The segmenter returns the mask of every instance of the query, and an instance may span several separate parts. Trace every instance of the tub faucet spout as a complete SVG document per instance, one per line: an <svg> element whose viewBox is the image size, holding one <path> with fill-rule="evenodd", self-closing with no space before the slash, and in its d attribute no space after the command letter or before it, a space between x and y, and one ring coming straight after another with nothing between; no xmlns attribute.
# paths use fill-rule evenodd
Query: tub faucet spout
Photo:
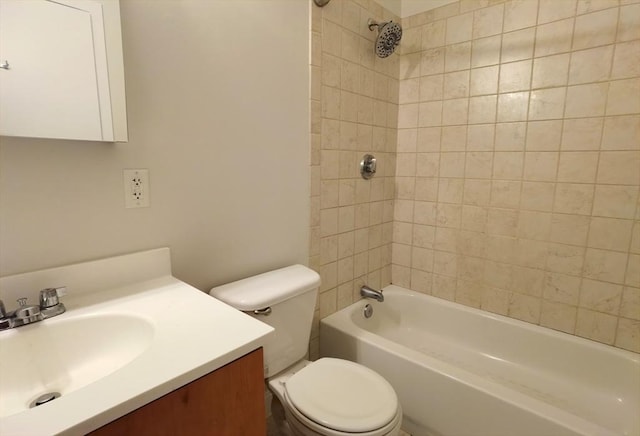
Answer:
<svg viewBox="0 0 640 436"><path fill-rule="evenodd" d="M365 285L363 285L360 291L360 295L366 298L372 298L378 301L378 302L382 302L384 301L384 297L382 293L382 291L375 290Z"/></svg>

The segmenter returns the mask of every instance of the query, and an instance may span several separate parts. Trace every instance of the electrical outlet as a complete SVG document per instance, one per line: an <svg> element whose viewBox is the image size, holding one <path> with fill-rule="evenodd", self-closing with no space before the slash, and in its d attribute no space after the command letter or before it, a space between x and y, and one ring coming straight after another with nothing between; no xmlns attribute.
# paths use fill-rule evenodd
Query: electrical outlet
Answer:
<svg viewBox="0 0 640 436"><path fill-rule="evenodd" d="M149 173L148 169L127 169L123 170L124 180L125 208L149 207Z"/></svg>

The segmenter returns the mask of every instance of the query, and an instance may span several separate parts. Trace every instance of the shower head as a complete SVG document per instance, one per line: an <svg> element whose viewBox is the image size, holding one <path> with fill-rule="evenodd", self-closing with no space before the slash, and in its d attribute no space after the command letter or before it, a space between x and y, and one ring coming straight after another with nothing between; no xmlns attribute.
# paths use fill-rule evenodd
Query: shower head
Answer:
<svg viewBox="0 0 640 436"><path fill-rule="evenodd" d="M378 23L370 19L369 18L368 23L369 30L373 31L374 26L378 28L378 35L375 42L375 52L378 57L385 58L392 54L402 38L402 27L393 21Z"/></svg>

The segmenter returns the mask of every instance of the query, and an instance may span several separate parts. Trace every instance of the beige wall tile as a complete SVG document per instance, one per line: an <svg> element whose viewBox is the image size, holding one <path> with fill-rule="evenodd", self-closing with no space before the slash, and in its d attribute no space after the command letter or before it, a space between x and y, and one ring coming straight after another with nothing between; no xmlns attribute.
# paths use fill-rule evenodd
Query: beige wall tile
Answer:
<svg viewBox="0 0 640 436"><path fill-rule="evenodd" d="M631 286L636 287L640 287L640 254L629 254L629 258L628 262L627 269L625 276L625 284Z"/></svg>
<svg viewBox="0 0 640 436"><path fill-rule="evenodd" d="M517 209L520 201L521 187L521 181L494 180L492 184L490 205L494 207Z"/></svg>
<svg viewBox="0 0 640 436"><path fill-rule="evenodd" d="M488 210L486 207L473 206L467 205L463 205L462 209L461 224L461 228L467 230L478 232L484 232L486 228L486 225Z"/></svg>
<svg viewBox="0 0 640 436"><path fill-rule="evenodd" d="M578 312L576 327L576 334L586 338L609 344L613 344L616 331L617 318L611 315L601 313L586 309L579 309Z"/></svg>
<svg viewBox="0 0 640 436"><path fill-rule="evenodd" d="M472 35L473 17L473 13L468 13L459 15L448 18L446 21L446 29L445 44L453 44L471 40Z"/></svg>
<svg viewBox="0 0 640 436"><path fill-rule="evenodd" d="M496 94L498 87L498 78L499 66L490 66L488 67L472 69L470 75L470 96L492 94Z"/></svg>
<svg viewBox="0 0 640 436"><path fill-rule="evenodd" d="M498 99L497 122L521 121L526 119L527 115L527 110L529 102L529 92L515 92L515 93L499 94Z"/></svg>
<svg viewBox="0 0 640 436"><path fill-rule="evenodd" d="M585 85L569 86L567 90L565 116L569 118L602 116L605 112L605 108L609 83L598 83Z"/></svg>
<svg viewBox="0 0 640 436"><path fill-rule="evenodd" d="M505 4L504 17L504 32L506 32L536 25L536 20L538 4L538 0L514 0Z"/></svg>
<svg viewBox="0 0 640 436"><path fill-rule="evenodd" d="M570 58L570 54L562 54L534 59L532 82L532 88L543 88L555 86L563 86L567 84Z"/></svg>
<svg viewBox="0 0 640 436"><path fill-rule="evenodd" d="M458 126L448 126L442 128L441 147L441 151L464 151L467 139L467 126L463 125Z"/></svg>
<svg viewBox="0 0 640 436"><path fill-rule="evenodd" d="M501 65L500 70L499 92L503 93L526 90L530 89L532 62L531 60L526 60L524 61L514 62Z"/></svg>
<svg viewBox="0 0 640 436"><path fill-rule="evenodd" d="M598 216L618 218L634 218L636 206L635 202L638 195L638 186L608 185L596 185L593 210L593 215Z"/></svg>
<svg viewBox="0 0 640 436"><path fill-rule="evenodd" d="M535 57L540 57L554 54L570 52L573 32L574 18L568 19L538 26L535 39Z"/></svg>
<svg viewBox="0 0 640 436"><path fill-rule="evenodd" d="M472 49L471 66L472 68L494 65L498 64L500 60L501 44L501 37L500 35L474 40L472 44Z"/></svg>
<svg viewBox="0 0 640 436"><path fill-rule="evenodd" d="M557 180L560 182L585 183L595 183L598 164L599 153L595 152L561 152L558 170L558 176Z"/></svg>
<svg viewBox="0 0 640 436"><path fill-rule="evenodd" d="M581 15L586 13L617 6L619 5L619 0L578 0L577 14Z"/></svg>
<svg viewBox="0 0 640 436"><path fill-rule="evenodd" d="M565 214L553 214L551 222L551 227L549 239L550 241L559 243L576 245L580 246L586 243L589 229L590 219L588 216Z"/></svg>
<svg viewBox="0 0 640 436"><path fill-rule="evenodd" d="M555 187L555 183L537 182L530 182L524 181L522 189L521 208L526 210L549 211L553 210L553 206Z"/></svg>
<svg viewBox="0 0 640 436"><path fill-rule="evenodd" d="M503 34L502 38L501 57L501 62L511 62L525 59L529 59L533 57L534 42L535 36L535 27L529 28ZM474 43L474 51L477 49Z"/></svg>
<svg viewBox="0 0 640 436"><path fill-rule="evenodd" d="M417 68L417 74L424 75L436 74L444 72L444 67L445 51L443 47L439 47L441 48L436 48L425 50L420 54L419 59L419 68Z"/></svg>
<svg viewBox="0 0 640 436"><path fill-rule="evenodd" d="M422 201L437 201L438 180L434 178L427 178L418 177L416 180L415 196L415 200Z"/></svg>
<svg viewBox="0 0 640 436"><path fill-rule="evenodd" d="M423 102L427 101L440 100L443 98L443 93L444 75L440 74L435 75L422 77L419 80L419 101Z"/></svg>
<svg viewBox="0 0 640 436"><path fill-rule="evenodd" d="M469 125L467 128L467 151L488 151L493 150L494 146L495 130L495 124L483 124L479 125Z"/></svg>
<svg viewBox="0 0 640 436"><path fill-rule="evenodd" d="M552 152L525 152L525 163L523 176L525 181L552 181L556 180L558 157L558 153Z"/></svg>
<svg viewBox="0 0 640 436"><path fill-rule="evenodd" d="M619 310L622 292L622 286L609 283L596 281L588 279L584 279L581 286L579 306L585 308L613 315L617 315Z"/></svg>
<svg viewBox="0 0 640 436"><path fill-rule="evenodd" d="M562 121L558 120L551 121L533 121L528 123L526 139L526 147L527 151L556 151L560 149L561 136L562 130Z"/></svg>
<svg viewBox="0 0 640 436"><path fill-rule="evenodd" d="M619 115L636 113L640 113L640 78L636 78L630 79L612 81L609 88L609 95L607 100L606 115Z"/></svg>
<svg viewBox="0 0 640 436"><path fill-rule="evenodd" d="M573 52L571 55L571 60L569 74L569 85L580 84L608 80L613 54L614 45L607 46Z"/></svg>
<svg viewBox="0 0 640 436"><path fill-rule="evenodd" d="M540 321L540 325L546 327L565 332L566 333L573 334L575 330L575 326L577 315L577 307L545 300L542 301Z"/></svg>
<svg viewBox="0 0 640 436"><path fill-rule="evenodd" d="M618 324L615 343L616 346L622 348L638 353L640 352L640 321L620 318Z"/></svg>
<svg viewBox="0 0 640 436"><path fill-rule="evenodd" d="M551 227L551 221L552 217L551 213L530 211L521 210L519 214L518 233L518 237L520 238L549 241L549 234Z"/></svg>
<svg viewBox="0 0 640 436"><path fill-rule="evenodd" d="M612 43L615 41L618 16L618 9L612 8L583 15L576 18L573 42L573 49L576 50Z"/></svg>
<svg viewBox="0 0 640 436"><path fill-rule="evenodd" d="M439 172L440 164L440 157L438 153L418 153L416 157L416 170L415 175L422 177L434 177L438 176Z"/></svg>
<svg viewBox="0 0 640 436"><path fill-rule="evenodd" d="M422 152L426 152L437 151L440 149L441 129L440 127L431 127L429 128L422 128L418 129L417 140L417 151Z"/></svg>
<svg viewBox="0 0 640 436"><path fill-rule="evenodd" d="M489 206L490 196L491 182L487 180L483 180L465 179L463 200L464 204L480 206Z"/></svg>
<svg viewBox="0 0 640 436"><path fill-rule="evenodd" d="M470 97L469 102L469 113L468 120L469 124L478 124L495 122L496 115L497 95L487 95L485 96Z"/></svg>
<svg viewBox="0 0 640 436"><path fill-rule="evenodd" d="M640 254L640 221L635 221L632 232L632 235L630 247L630 251L631 253Z"/></svg>
<svg viewBox="0 0 640 436"><path fill-rule="evenodd" d="M435 101L433 102L427 102L419 104L419 108L417 122L418 127L426 127L437 126L441 125L442 117L442 101ZM406 126L402 123L399 123L399 127L403 127ZM405 127L417 127L411 125ZM402 118L399 119L402 121Z"/></svg>
<svg viewBox="0 0 640 436"><path fill-rule="evenodd" d="M620 18L616 41L627 41L640 38L640 5L636 4L620 7Z"/></svg>
<svg viewBox="0 0 640 436"><path fill-rule="evenodd" d="M445 51L445 72L455 71L467 69L470 67L471 61L471 42L464 42L446 46Z"/></svg>
<svg viewBox="0 0 640 436"><path fill-rule="evenodd" d="M541 304L541 299L530 296L516 293L511 293L509 299L508 316L524 321L534 323L538 323L540 318Z"/></svg>
<svg viewBox="0 0 640 436"><path fill-rule="evenodd" d="M613 60L613 67L611 73L611 78L616 79L635 77L640 76L640 41L636 40L630 42L615 44L615 52Z"/></svg>
<svg viewBox="0 0 640 436"><path fill-rule="evenodd" d="M577 306L579 299L579 291L581 282L581 278L579 277L556 273L546 272L543 293L544 298L548 300L573 306Z"/></svg>
<svg viewBox="0 0 640 436"><path fill-rule="evenodd" d="M618 184L637 185L640 181L640 151L609 151L601 153L598 168L597 182L605 184Z"/></svg>
<svg viewBox="0 0 640 436"><path fill-rule="evenodd" d="M448 73L444 75L444 85L443 98L447 99L465 97L469 97L469 90L470 70L465 70L463 71Z"/></svg>
<svg viewBox="0 0 640 436"><path fill-rule="evenodd" d="M629 247L629 243L631 236L633 221L613 218L608 218L592 217L591 220L588 244L589 247L620 251L627 251Z"/></svg>
<svg viewBox="0 0 640 436"><path fill-rule="evenodd" d="M605 250L588 248L585 255L584 276L592 279L622 284L624 281L624 277L628 254Z"/></svg>
<svg viewBox="0 0 640 436"><path fill-rule="evenodd" d="M508 299L509 295L508 291L493 287L486 287L481 297L480 308L487 311L503 315L507 315L508 311L509 300Z"/></svg>
<svg viewBox="0 0 640 436"><path fill-rule="evenodd" d="M634 115L632 116L606 117L604 125L604 130L602 140L602 150L636 150L640 149L640 116Z"/></svg>
<svg viewBox="0 0 640 436"><path fill-rule="evenodd" d="M562 183L558 183L556 189L554 204L554 212L584 215L588 215L591 213L593 201L594 191L593 185Z"/></svg>
<svg viewBox="0 0 640 436"><path fill-rule="evenodd" d="M508 209L502 209L490 208L488 212L487 229L488 234L492 235L514 237L517 233L517 211Z"/></svg>
<svg viewBox="0 0 640 436"><path fill-rule="evenodd" d="M491 179L493 153L489 152L470 152L466 154L465 171L464 176L468 178L479 179Z"/></svg>
<svg viewBox="0 0 640 436"><path fill-rule="evenodd" d="M512 180L517 180L522 177L522 173L524 161L524 152L495 152L493 166L493 179Z"/></svg>
<svg viewBox="0 0 640 436"><path fill-rule="evenodd" d="M414 246L426 248L433 248L435 240L435 226L418 225L414 225L413 232L413 239L412 241Z"/></svg>
<svg viewBox="0 0 640 436"><path fill-rule="evenodd" d="M577 2L576 0L565 0L561 1L553 0L540 0L538 15L538 24L540 24L555 21L573 16L575 14Z"/></svg>
<svg viewBox="0 0 640 436"><path fill-rule="evenodd" d="M625 287L622 294L620 310L620 316L637 320L640 320L640 288Z"/></svg>
<svg viewBox="0 0 640 436"><path fill-rule="evenodd" d="M473 39L495 35L501 33L502 29L504 10L504 5L500 4L491 7L480 9L474 12L473 23Z"/></svg>
<svg viewBox="0 0 640 436"><path fill-rule="evenodd" d="M563 127L561 149L566 151L573 150L598 150L600 146L603 124L603 118L581 118L579 119L565 119L563 123Z"/></svg>
<svg viewBox="0 0 640 436"><path fill-rule="evenodd" d="M465 98L460 99L446 100L443 102L442 123L444 125L458 125L467 124L469 108L469 99Z"/></svg>
<svg viewBox="0 0 640 436"><path fill-rule="evenodd" d="M563 244L550 243L548 246L548 252L546 268L547 271L574 276L581 275L584 262L585 250L583 247Z"/></svg>
<svg viewBox="0 0 640 436"><path fill-rule="evenodd" d="M495 150L505 151L524 150L525 146L526 128L526 123L522 122L517 122L513 123L497 123L495 133L496 134L495 141Z"/></svg>
<svg viewBox="0 0 640 436"><path fill-rule="evenodd" d="M445 38L446 20L440 20L427 24L422 27L422 49L423 51L431 48L443 46L445 43Z"/></svg>

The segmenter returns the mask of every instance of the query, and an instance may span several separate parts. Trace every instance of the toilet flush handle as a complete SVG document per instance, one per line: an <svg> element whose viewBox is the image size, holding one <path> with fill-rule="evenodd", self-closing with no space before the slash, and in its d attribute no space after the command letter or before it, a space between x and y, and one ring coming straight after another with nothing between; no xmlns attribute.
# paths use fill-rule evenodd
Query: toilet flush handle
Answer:
<svg viewBox="0 0 640 436"><path fill-rule="evenodd" d="M253 313L255 315L262 315L266 316L270 315L272 311L271 307L266 307L266 308L254 310Z"/></svg>

